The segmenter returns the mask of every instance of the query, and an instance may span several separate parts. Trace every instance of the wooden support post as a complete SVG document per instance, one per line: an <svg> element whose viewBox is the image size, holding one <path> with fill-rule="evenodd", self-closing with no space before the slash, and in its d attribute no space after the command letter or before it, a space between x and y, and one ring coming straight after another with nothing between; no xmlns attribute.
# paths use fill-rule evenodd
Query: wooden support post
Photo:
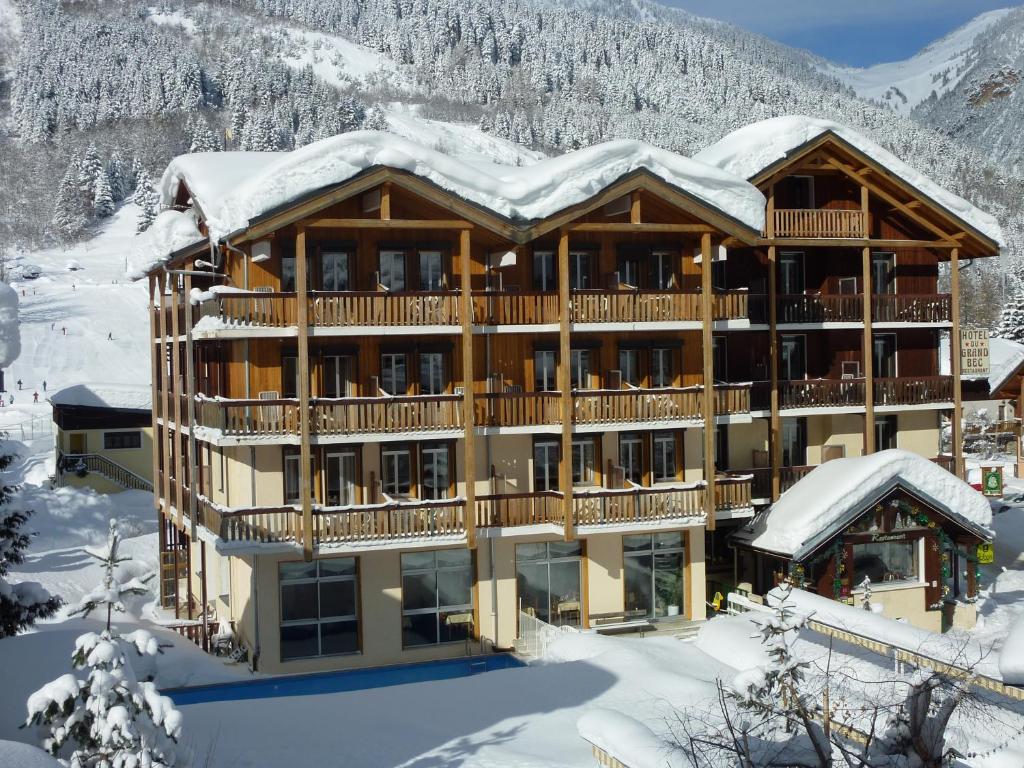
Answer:
<svg viewBox="0 0 1024 768"><path fill-rule="evenodd" d="M182 298L177 275L171 275L171 331L172 337L171 348L171 383L169 387L173 401L173 418L174 426L172 430L174 450L174 505L177 512L177 523L180 529L183 525L184 519L183 466L182 447L181 395L183 388L183 378L181 367L179 335L181 331L179 320L179 313L182 303Z"/></svg>
<svg viewBox="0 0 1024 768"><path fill-rule="evenodd" d="M715 482L715 446L716 426L713 358L713 347L712 240L710 233L701 236L701 281L703 373L704 383L703 397L704 451L704 471L706 490L707 530L714 530L716 526Z"/></svg>
<svg viewBox="0 0 1024 768"><path fill-rule="evenodd" d="M391 199L390 195L391 191L391 182L383 182L381 189L380 214L382 220L391 220Z"/></svg>
<svg viewBox="0 0 1024 768"><path fill-rule="evenodd" d="M313 523L311 489L310 412L309 337L307 295L307 270L306 231L303 225L297 225L295 260L295 269L298 334L298 347L297 351L300 430L300 470L303 555L308 562L313 557Z"/></svg>
<svg viewBox="0 0 1024 768"><path fill-rule="evenodd" d="M960 278L959 273L959 249L953 248L950 253L951 293L952 326L950 332L951 369L953 382L954 407L951 426L951 437L954 462L954 473L963 480L965 476L962 427L963 415L962 411L961 348Z"/></svg>
<svg viewBox="0 0 1024 768"><path fill-rule="evenodd" d="M158 282L154 275L150 275L148 279L149 291L149 300L148 304L151 322L150 336L151 366L151 400L152 404L151 421L154 440L154 445L152 451L152 473L154 492L154 507L160 510L161 506L160 502L161 490L158 483L160 464L160 452L158 448L161 438L160 427L158 423L158 382L159 378L162 347L162 340L159 336L159 330L161 321L156 306L156 294ZM161 526L161 537L163 534L163 517L161 513L157 518Z"/></svg>
<svg viewBox="0 0 1024 768"><path fill-rule="evenodd" d="M862 252L862 282L864 325L862 345L863 351L865 390L864 447L864 454L874 453L876 449L875 438L873 384L874 374L872 320L871 247L863 247Z"/></svg>
<svg viewBox="0 0 1024 768"><path fill-rule="evenodd" d="M573 540L573 521L572 474L571 468L572 444L573 403L571 386L570 305L569 242L568 232L563 229L560 233L558 249L558 278L559 300L559 354L557 371L559 388L561 395L561 449L559 459L559 489L563 495L564 540Z"/></svg>
<svg viewBox="0 0 1024 768"><path fill-rule="evenodd" d="M782 442L778 376L779 354L777 327L777 250L775 244L768 247L768 289L767 304L769 328L770 406L769 443L769 462L771 469L771 500L776 501L781 494L781 478ZM769 188L766 221L766 236L771 243L775 236L774 193L774 183Z"/></svg>
<svg viewBox="0 0 1024 768"><path fill-rule="evenodd" d="M162 486L162 502L165 513L174 523L176 527L180 526L179 521L170 515L171 498L170 489L171 432L169 425L170 416L169 397L170 383L168 375L168 348L166 340L168 329L166 319L166 275L161 273L158 277L159 297L159 336L160 340L158 353L160 357L159 364L159 377L162 385L159 406L160 416L163 423L160 441L163 455L162 460L163 481ZM159 479L154 477L155 482Z"/></svg>
<svg viewBox="0 0 1024 768"><path fill-rule="evenodd" d="M640 224L642 220L641 205L641 200L639 191L633 191L630 196L630 224Z"/></svg>
<svg viewBox="0 0 1024 768"><path fill-rule="evenodd" d="M209 638L209 612L207 611L208 593L207 583L208 577L208 572L205 541L200 541L201 579L200 587L201 597L200 615L202 620L202 647L207 653L210 649Z"/></svg>
<svg viewBox="0 0 1024 768"><path fill-rule="evenodd" d="M184 416L189 426L187 441L188 450L185 458L188 469L188 506L191 538L198 539L197 518L198 501L197 496L200 491L198 480L198 445L195 435L195 385L194 344L192 330L192 306L188 298L191 294L192 284L192 275L183 275L184 287L183 300L184 314L185 356L184 391L187 398Z"/></svg>
<svg viewBox="0 0 1024 768"><path fill-rule="evenodd" d="M467 545L470 549L476 547L475 483L476 479L476 458L474 412L474 370L473 347L473 309L471 289L472 256L471 249L471 233L468 229L460 232L460 261L461 281L460 304L462 344L463 412L464 434L465 521Z"/></svg>

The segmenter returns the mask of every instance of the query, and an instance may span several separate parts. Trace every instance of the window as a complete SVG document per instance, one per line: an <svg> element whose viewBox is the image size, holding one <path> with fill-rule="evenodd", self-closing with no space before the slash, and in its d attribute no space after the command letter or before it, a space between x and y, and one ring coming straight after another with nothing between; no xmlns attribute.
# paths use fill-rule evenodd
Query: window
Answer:
<svg viewBox="0 0 1024 768"><path fill-rule="evenodd" d="M322 391L324 397L333 398L347 397L351 395L351 383L353 379L354 360L351 356L325 355L322 362Z"/></svg>
<svg viewBox="0 0 1024 768"><path fill-rule="evenodd" d="M897 375L896 370L897 355L896 350L896 334L877 334L872 338L873 350L873 374L875 378L892 378Z"/></svg>
<svg viewBox="0 0 1024 768"><path fill-rule="evenodd" d="M355 505L356 501L357 462L355 450L332 451L325 456L326 463L324 483L326 505L331 507Z"/></svg>
<svg viewBox="0 0 1024 768"><path fill-rule="evenodd" d="M412 459L410 450L406 447L398 447L384 446L382 450L382 489L384 493L393 496L408 496L411 491L411 463Z"/></svg>
<svg viewBox="0 0 1024 768"><path fill-rule="evenodd" d="M560 447L557 441L536 441L534 445L534 491L541 491L558 490L559 484L559 457Z"/></svg>
<svg viewBox="0 0 1024 768"><path fill-rule="evenodd" d="M866 575L875 584L885 583L919 581L918 556L918 547L917 540L910 541L887 541L852 544L853 558L853 584L858 586Z"/></svg>
<svg viewBox="0 0 1024 768"><path fill-rule="evenodd" d="M557 626L565 625L580 626L583 608L581 585L581 562L582 548L579 541L567 542L521 544L516 546L518 598L524 612L541 620Z"/></svg>
<svg viewBox="0 0 1024 768"><path fill-rule="evenodd" d="M427 353L420 353L419 358L420 393L426 395L439 395L444 393L446 389L444 358L443 352L429 352Z"/></svg>
<svg viewBox="0 0 1024 768"><path fill-rule="evenodd" d="M674 286L674 267L677 256L674 252L659 250L651 253L651 279L653 288L661 290L667 290Z"/></svg>
<svg viewBox="0 0 1024 768"><path fill-rule="evenodd" d="M439 251L419 251L419 289L425 291L438 291L443 289L444 285L443 254Z"/></svg>
<svg viewBox="0 0 1024 768"><path fill-rule="evenodd" d="M473 612L472 593L473 577L471 552L467 549L445 550L401 554L402 585L402 613L403 647L410 647L462 641L472 636L472 620Z"/></svg>
<svg viewBox="0 0 1024 768"><path fill-rule="evenodd" d="M806 465L807 431L807 425L806 418L801 418L782 419L782 465L788 467Z"/></svg>
<svg viewBox="0 0 1024 768"><path fill-rule="evenodd" d="M638 433L621 433L619 439L619 464L623 471L625 481L641 485L643 481L642 439Z"/></svg>
<svg viewBox="0 0 1024 768"><path fill-rule="evenodd" d="M421 450L422 466L421 475L422 479L420 496L424 499L442 499L447 498L450 484L449 463L449 448L447 444L424 444Z"/></svg>
<svg viewBox="0 0 1024 768"><path fill-rule="evenodd" d="M341 251L324 251L321 255L322 282L321 289L325 291L346 291L350 289L349 253Z"/></svg>
<svg viewBox="0 0 1024 768"><path fill-rule="evenodd" d="M573 486L594 486L595 479L596 445L592 437L574 439L572 445L572 480Z"/></svg>
<svg viewBox="0 0 1024 768"><path fill-rule="evenodd" d="M643 610L649 618L680 616L684 605L684 558L685 552L682 531L649 535L623 536L623 550L625 605L625 611Z"/></svg>
<svg viewBox="0 0 1024 768"><path fill-rule="evenodd" d="M537 350L534 354L535 391L541 392L557 390L556 377L556 353L552 350Z"/></svg>
<svg viewBox="0 0 1024 768"><path fill-rule="evenodd" d="M359 652L357 568L355 558L331 558L312 562L279 563L280 613L280 657L282 661Z"/></svg>
<svg viewBox="0 0 1024 768"><path fill-rule="evenodd" d="M872 294L895 294L896 283L895 274L895 253L873 253L871 259Z"/></svg>
<svg viewBox="0 0 1024 768"><path fill-rule="evenodd" d="M640 261L634 257L630 257L620 256L618 260L618 270L617 277L619 283L635 287L640 287Z"/></svg>
<svg viewBox="0 0 1024 768"><path fill-rule="evenodd" d="M619 349L619 367L623 383L638 387L641 385L640 361L640 350L636 349Z"/></svg>
<svg viewBox="0 0 1024 768"><path fill-rule="evenodd" d="M281 282L281 288L282 292L294 292L296 289L296 261L294 255L282 254Z"/></svg>
<svg viewBox="0 0 1024 768"><path fill-rule="evenodd" d="M651 387L670 387L674 385L673 361L672 349L668 348L654 348L651 352Z"/></svg>
<svg viewBox="0 0 1024 768"><path fill-rule="evenodd" d="M104 449L109 450L132 449L141 448L142 436L141 431L131 431L127 432L104 432L103 437L104 445Z"/></svg>
<svg viewBox="0 0 1024 768"><path fill-rule="evenodd" d="M298 398L299 379L297 357L294 353L282 355L282 393L284 398Z"/></svg>
<svg viewBox="0 0 1024 768"><path fill-rule="evenodd" d="M406 254L402 251L387 250L380 252L379 261L380 266L379 277L380 284L390 291L404 291L406 287Z"/></svg>
<svg viewBox="0 0 1024 768"><path fill-rule="evenodd" d="M803 294L805 289L804 276L804 254L800 252L784 252L779 254L779 283L778 290L780 295L796 295Z"/></svg>
<svg viewBox="0 0 1024 768"><path fill-rule="evenodd" d="M299 454L286 454L284 457L284 501L286 505L297 505L301 503L301 463Z"/></svg>
<svg viewBox="0 0 1024 768"><path fill-rule="evenodd" d="M570 353L571 357L570 380L571 389L588 389L590 386L590 377L591 373L590 360L590 350L573 349Z"/></svg>
<svg viewBox="0 0 1024 768"><path fill-rule="evenodd" d="M712 286L715 291L728 291L727 266L728 262L724 260L718 260L712 262Z"/></svg>
<svg viewBox="0 0 1024 768"><path fill-rule="evenodd" d="M876 451L895 449L897 446L897 418L894 414L889 416L879 417L875 417L875 447Z"/></svg>
<svg viewBox="0 0 1024 768"><path fill-rule="evenodd" d="M670 482L677 479L676 435L671 432L658 432L653 434L653 482Z"/></svg>
<svg viewBox="0 0 1024 768"><path fill-rule="evenodd" d="M806 337L802 335L782 335L780 340L782 363L779 373L780 378L786 380L805 380L807 375L806 366Z"/></svg>
<svg viewBox="0 0 1024 768"><path fill-rule="evenodd" d="M534 251L533 258L533 280L535 289L544 292L552 292L557 290L557 276L555 255L554 251Z"/></svg>
<svg viewBox="0 0 1024 768"><path fill-rule="evenodd" d="M407 362L405 353L386 353L381 355L381 388L390 395L403 396L407 394Z"/></svg>
<svg viewBox="0 0 1024 768"><path fill-rule="evenodd" d="M592 287L590 269L591 253L588 251L571 251L569 255L570 288L576 290L584 290Z"/></svg>
<svg viewBox="0 0 1024 768"><path fill-rule="evenodd" d="M789 184L792 196L792 204L794 208L801 209L809 209L814 208L815 199L814 190L814 180L812 176L792 176L789 180Z"/></svg>

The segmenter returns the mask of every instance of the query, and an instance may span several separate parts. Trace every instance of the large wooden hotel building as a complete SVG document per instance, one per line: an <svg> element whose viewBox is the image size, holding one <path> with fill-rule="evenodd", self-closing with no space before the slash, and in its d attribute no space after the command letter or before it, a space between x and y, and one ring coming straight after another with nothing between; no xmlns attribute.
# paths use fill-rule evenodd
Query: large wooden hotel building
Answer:
<svg viewBox="0 0 1024 768"><path fill-rule="evenodd" d="M735 579L725 536L821 462L898 446L962 471L959 456L941 455L941 424L958 424L958 265L998 253L1001 235L993 221L861 137L831 124L790 117L742 129L692 160L633 142L613 142L525 168L482 170L387 134L356 133L284 154L223 153L178 157L163 178L164 205L150 240L162 249L147 273L152 302L155 497L161 523L161 593L165 608L209 627L231 621L253 664L268 672L294 672L425 660L513 646L521 614L586 628L617 617L680 623L704 619L708 602ZM939 339L950 333L954 376L940 376Z"/></svg>

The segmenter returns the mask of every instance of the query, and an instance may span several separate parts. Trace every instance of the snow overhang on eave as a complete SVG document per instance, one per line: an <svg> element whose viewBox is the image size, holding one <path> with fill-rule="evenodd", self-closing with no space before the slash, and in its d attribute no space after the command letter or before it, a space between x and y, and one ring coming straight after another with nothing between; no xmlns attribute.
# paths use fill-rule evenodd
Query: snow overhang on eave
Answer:
<svg viewBox="0 0 1024 768"><path fill-rule="evenodd" d="M160 271L174 268L186 259L208 252L210 247L210 241L208 237L170 253L165 259L152 265L144 271L133 275L132 280L136 281L144 279ZM216 273L211 272L211 277Z"/></svg>

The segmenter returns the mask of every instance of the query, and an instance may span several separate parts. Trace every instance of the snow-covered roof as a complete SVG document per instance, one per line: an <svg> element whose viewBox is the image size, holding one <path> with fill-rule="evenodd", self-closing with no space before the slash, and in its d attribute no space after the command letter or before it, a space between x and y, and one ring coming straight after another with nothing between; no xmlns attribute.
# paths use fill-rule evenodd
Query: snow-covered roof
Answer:
<svg viewBox="0 0 1024 768"><path fill-rule="evenodd" d="M827 120L796 115L771 118L742 127L696 154L694 158L747 179L751 179L801 147L827 133L832 133L870 157L877 163L958 218L1002 247L1007 245L1000 225L996 218L942 187L904 162L869 138L846 126Z"/></svg>
<svg viewBox="0 0 1024 768"><path fill-rule="evenodd" d="M135 238L132 245L132 279L140 279L154 267L162 263L175 253L194 247L199 246L207 240L199 230L194 211L163 210L153 221L148 229Z"/></svg>
<svg viewBox="0 0 1024 768"><path fill-rule="evenodd" d="M387 167L413 173L464 199L510 220L529 221L541 219L591 198L623 176L642 168L750 229L762 231L766 199L744 179L723 170L642 142L627 140L607 142L522 167L466 162L405 138L384 132L360 131L333 136L287 153L203 153L175 157L166 170L160 184L163 205L171 205L183 181L203 213L211 238L219 239L245 228L251 220L310 193L347 181L361 172L374 167Z"/></svg>
<svg viewBox="0 0 1024 768"><path fill-rule="evenodd" d="M54 405L148 411L152 409L151 387L122 384L78 384L59 390L47 399Z"/></svg>
<svg viewBox="0 0 1024 768"><path fill-rule="evenodd" d="M991 508L982 494L934 462L907 451L892 449L864 456L831 460L817 467L787 491L765 512L736 534L736 539L755 548L799 559L809 554L849 523L870 504L898 483L970 529L991 537Z"/></svg>

